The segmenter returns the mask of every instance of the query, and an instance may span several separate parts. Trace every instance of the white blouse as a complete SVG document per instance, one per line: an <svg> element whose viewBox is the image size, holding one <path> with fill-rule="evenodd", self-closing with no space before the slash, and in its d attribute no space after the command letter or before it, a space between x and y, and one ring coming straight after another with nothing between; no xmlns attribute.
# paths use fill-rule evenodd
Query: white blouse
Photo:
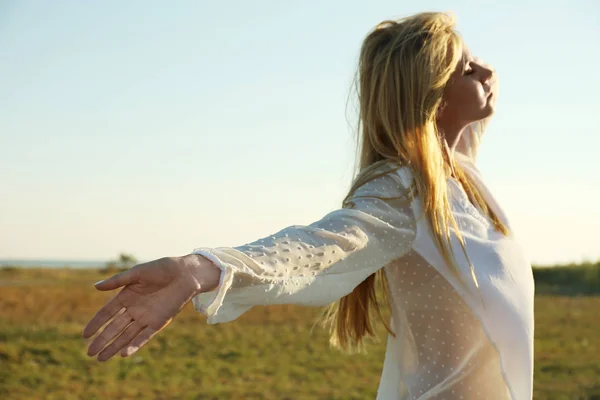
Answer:
<svg viewBox="0 0 600 400"><path fill-rule="evenodd" d="M390 326L397 336L389 335L377 400L432 399L531 399L533 382L534 284L531 266L513 234L509 222L482 179L474 161L480 134L471 128L457 148L456 158L482 190L487 201L511 232L509 236L498 233L483 212L471 204L461 185L451 177L448 182L451 206L480 286L480 295L472 279L470 268L455 235L452 239L452 245L463 282L467 283L468 290L456 279L435 245L418 198L410 202L382 200L375 197L399 196L406 192L414 177L407 166L363 185L353 196L354 208L342 208L307 226L291 226L255 242L234 248L197 248L192 253L204 255L222 269L220 283L217 290L195 296L193 300L194 309L206 315L209 324L232 321L255 305L292 304L315 306L327 305L346 295L371 274L383 267L388 279L392 314Z"/></svg>

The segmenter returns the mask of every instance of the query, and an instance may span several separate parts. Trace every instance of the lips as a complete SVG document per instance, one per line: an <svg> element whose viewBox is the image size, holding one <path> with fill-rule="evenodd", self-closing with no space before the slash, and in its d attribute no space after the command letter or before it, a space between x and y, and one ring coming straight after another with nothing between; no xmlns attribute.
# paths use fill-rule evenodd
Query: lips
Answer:
<svg viewBox="0 0 600 400"><path fill-rule="evenodd" d="M488 97L492 94L493 90L492 89L493 87L486 82L482 86L484 90L485 96Z"/></svg>

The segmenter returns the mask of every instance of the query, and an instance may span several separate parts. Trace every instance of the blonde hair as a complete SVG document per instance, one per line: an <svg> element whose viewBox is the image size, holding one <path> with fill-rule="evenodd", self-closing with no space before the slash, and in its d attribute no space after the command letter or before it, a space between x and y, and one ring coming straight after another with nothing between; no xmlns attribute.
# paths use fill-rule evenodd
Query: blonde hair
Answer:
<svg viewBox="0 0 600 400"><path fill-rule="evenodd" d="M353 183L343 203L343 207L347 207L350 199L357 188L403 165L412 167L414 182L408 193L409 200L418 194L435 241L451 271L461 280L450 244L450 225L454 227L465 254L464 242L451 211L447 194L447 180L453 170L471 200L489 215L498 231L507 234L506 228L485 201L475 184L454 160L447 156L443 149L444 143L436 126L435 117L442 100L444 89L462 56L462 39L454 29L455 17L448 13L424 12L395 21L383 21L363 41L360 53L356 84L359 99L358 144L359 151L357 170ZM329 327L331 344L348 352L362 351L364 336L374 337L372 310L376 313L389 332L394 335L383 317L377 300L376 281L380 281L386 305L389 297L384 270L380 269L361 283L349 294L327 307L321 317L324 326ZM380 167L389 164L393 167L382 173ZM479 288L472 266L469 260L473 280Z"/></svg>

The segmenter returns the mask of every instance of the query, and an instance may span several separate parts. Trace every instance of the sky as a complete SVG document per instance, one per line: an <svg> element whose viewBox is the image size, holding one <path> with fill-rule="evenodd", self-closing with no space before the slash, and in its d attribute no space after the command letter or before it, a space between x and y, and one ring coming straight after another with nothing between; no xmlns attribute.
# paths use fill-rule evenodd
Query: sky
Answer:
<svg viewBox="0 0 600 400"><path fill-rule="evenodd" d="M494 66L500 80L496 111L480 148L479 167L510 219L533 264L549 264L600 259L600 130L598 126L600 82L600 4L595 0L545 1L316 1L101 1L0 1L0 259L106 260L126 251L141 260L188 254L198 247L240 246L292 225L309 224L338 208L351 182L355 158L355 111L347 104L362 38L379 22L423 11L451 11L457 16L457 28L473 54Z"/></svg>

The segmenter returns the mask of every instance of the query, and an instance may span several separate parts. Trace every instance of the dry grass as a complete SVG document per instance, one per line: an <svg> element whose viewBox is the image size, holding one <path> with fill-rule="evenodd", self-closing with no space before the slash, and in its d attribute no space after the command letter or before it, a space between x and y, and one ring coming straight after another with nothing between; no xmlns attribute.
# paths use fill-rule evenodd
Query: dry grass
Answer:
<svg viewBox="0 0 600 400"><path fill-rule="evenodd" d="M326 333L321 329L310 330L319 309L290 306L257 307L233 323L208 326L202 317L189 306L168 327L137 355L127 359L116 358L106 363L100 363L85 356L86 344L79 334L85 323L112 294L94 291L92 283L107 276L92 270L0 269L0 399L108 399L119 398L169 399L375 399L385 348L385 340L369 345L369 354L348 356L329 348ZM536 301L536 340L535 399L600 399L600 297L569 297L537 296ZM381 339L386 337L380 326Z"/></svg>

